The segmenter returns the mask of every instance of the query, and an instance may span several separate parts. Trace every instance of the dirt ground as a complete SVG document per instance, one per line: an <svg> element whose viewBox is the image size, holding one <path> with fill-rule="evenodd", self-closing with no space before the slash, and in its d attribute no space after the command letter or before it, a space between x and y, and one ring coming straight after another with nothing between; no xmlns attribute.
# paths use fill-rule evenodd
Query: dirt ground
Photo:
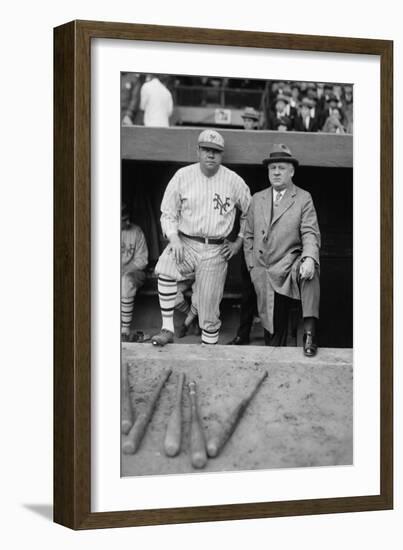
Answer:
<svg viewBox="0 0 403 550"><path fill-rule="evenodd" d="M196 381L200 416L207 439L254 384L260 374L267 370L268 375L244 414L238 426L218 457L209 460L203 471L230 471L339 465L348 465L353 463L353 374L351 349L320 349L316 358L305 358L300 348L273 348L254 346L234 347L230 346L170 345L163 348L155 348L150 344L122 344L122 362L130 363L129 372L130 395L135 414L141 412L163 369L173 369L170 377L162 390L153 415L139 449L135 455L122 454L122 476L191 473L199 472L191 466L189 451L190 406L187 383L192 380ZM167 422L175 400L178 375L182 371L186 377L182 398L183 427L181 452L171 459L164 454L163 445Z"/></svg>

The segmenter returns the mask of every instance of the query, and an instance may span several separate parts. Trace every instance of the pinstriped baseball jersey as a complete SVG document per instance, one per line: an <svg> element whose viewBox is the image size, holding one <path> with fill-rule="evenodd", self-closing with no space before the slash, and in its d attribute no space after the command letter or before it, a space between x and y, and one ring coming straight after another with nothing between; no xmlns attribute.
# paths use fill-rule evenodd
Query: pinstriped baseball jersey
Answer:
<svg viewBox="0 0 403 550"><path fill-rule="evenodd" d="M147 267L148 261L148 250L145 237L143 232L139 226L132 224L128 228L122 229L121 236L121 267L122 273L135 270L143 270Z"/></svg>
<svg viewBox="0 0 403 550"><path fill-rule="evenodd" d="M162 229L167 237L180 231L188 235L215 238L224 238L228 236L233 227L237 207L241 210L240 230L239 234L242 238L247 214L251 198L249 188L241 177L226 167L221 165L216 173L210 177L205 176L201 170L200 164L196 163L178 170L169 183L166 189L161 206L162 215L161 220Z"/></svg>

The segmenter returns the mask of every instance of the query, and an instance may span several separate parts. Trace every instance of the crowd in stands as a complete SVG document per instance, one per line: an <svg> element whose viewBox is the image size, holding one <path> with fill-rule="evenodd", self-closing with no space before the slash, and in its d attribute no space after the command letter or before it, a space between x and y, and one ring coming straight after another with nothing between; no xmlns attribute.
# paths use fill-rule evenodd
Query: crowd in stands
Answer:
<svg viewBox="0 0 403 550"><path fill-rule="evenodd" d="M266 111L265 128L272 130L313 132L340 133L338 134L353 133L353 87L349 85L303 82L288 82L272 81Z"/></svg>
<svg viewBox="0 0 403 550"><path fill-rule="evenodd" d="M174 104L178 107L182 105L192 105L200 107L214 106L223 108L253 110L257 114L254 119L252 129L307 132L319 132L343 134L353 134L353 86L347 84L289 81L236 79L231 78L161 75L147 75L135 73L122 73L121 86L121 116L123 125L142 124L149 126L167 126L171 123Z"/></svg>

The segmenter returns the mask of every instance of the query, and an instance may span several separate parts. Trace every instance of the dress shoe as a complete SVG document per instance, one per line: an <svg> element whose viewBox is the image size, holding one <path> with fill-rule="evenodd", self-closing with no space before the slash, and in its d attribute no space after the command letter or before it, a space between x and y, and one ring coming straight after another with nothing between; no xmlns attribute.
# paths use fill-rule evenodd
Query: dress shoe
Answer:
<svg viewBox="0 0 403 550"><path fill-rule="evenodd" d="M306 331L304 334L303 339L303 349L304 355L308 357L312 357L316 355L317 351L317 344L315 335L310 331Z"/></svg>
<svg viewBox="0 0 403 550"><path fill-rule="evenodd" d="M227 343L227 345L248 345L250 341L249 342L249 338L242 337L238 335L236 337Z"/></svg>
<svg viewBox="0 0 403 550"><path fill-rule="evenodd" d="M179 328L177 333L178 337L179 338L183 338L187 333L189 329L189 326L188 326L183 323Z"/></svg>

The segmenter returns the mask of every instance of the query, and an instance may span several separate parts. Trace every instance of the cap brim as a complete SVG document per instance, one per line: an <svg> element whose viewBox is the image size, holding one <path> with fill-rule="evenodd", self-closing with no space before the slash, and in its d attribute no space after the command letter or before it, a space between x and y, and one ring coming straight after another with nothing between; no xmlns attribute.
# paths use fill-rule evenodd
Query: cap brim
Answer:
<svg viewBox="0 0 403 550"><path fill-rule="evenodd" d="M208 142L198 142L198 145L202 147L213 149L220 151L223 151L224 149L223 147L218 145L219 144Z"/></svg>

